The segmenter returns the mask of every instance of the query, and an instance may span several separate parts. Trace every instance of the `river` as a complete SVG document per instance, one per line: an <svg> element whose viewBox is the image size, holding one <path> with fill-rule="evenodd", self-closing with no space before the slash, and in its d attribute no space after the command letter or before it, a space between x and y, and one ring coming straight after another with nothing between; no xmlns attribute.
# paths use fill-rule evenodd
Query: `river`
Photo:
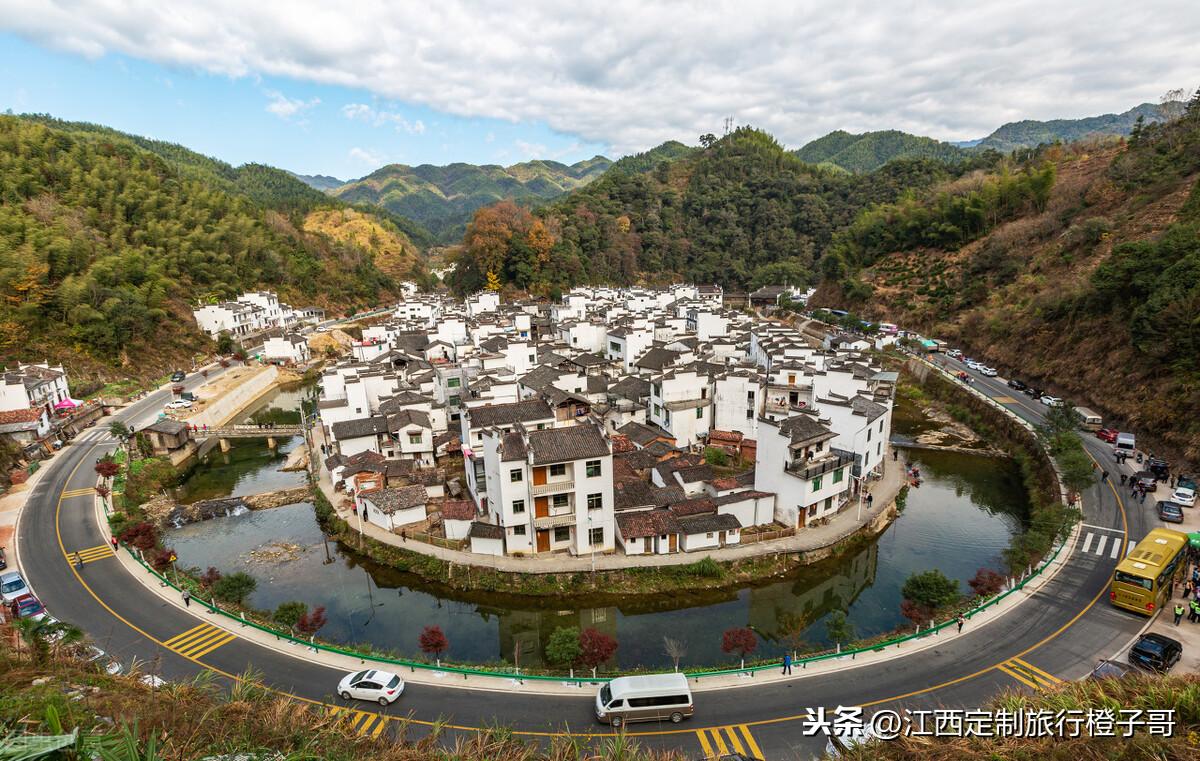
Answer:
<svg viewBox="0 0 1200 761"><path fill-rule="evenodd" d="M901 585L911 573L938 568L963 587L980 567L1002 569L1002 554L1029 511L1018 467L1007 459L929 450L906 450L902 454L920 467L924 483L910 491L905 512L880 536L845 555L801 570L790 579L723 592L636 598L617 606L592 607L501 595L448 592L364 558L346 546L329 543L328 554L310 504L305 503L194 524L170 531L165 540L177 551L181 565L252 573L260 582L247 603L265 611L291 599L327 607L328 623L319 635L330 642L367 645L403 656L420 656L417 639L424 625L440 625L451 643L447 656L457 662L511 663L516 656L523 667L541 666L544 643L558 626L594 627L618 639L616 664L624 668L669 666L663 645L665 635L687 641L682 666L732 663L719 647L723 630L748 625L760 634L756 656L778 656L799 640L816 646L827 645L826 619L833 611L845 611L859 638L885 633L904 623L899 611ZM182 491L195 500L290 486L295 475L277 472L293 440L271 454L263 442L241 441L223 458L215 451L193 471ZM296 553L294 559L263 561L250 553L269 545L286 545ZM277 397L276 408L292 400Z"/></svg>

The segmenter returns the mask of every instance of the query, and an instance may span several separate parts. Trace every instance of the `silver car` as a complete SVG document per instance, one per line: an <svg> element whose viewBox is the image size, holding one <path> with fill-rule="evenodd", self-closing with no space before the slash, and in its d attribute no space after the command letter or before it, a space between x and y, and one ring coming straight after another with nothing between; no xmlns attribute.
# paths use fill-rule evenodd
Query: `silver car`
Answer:
<svg viewBox="0 0 1200 761"><path fill-rule="evenodd" d="M31 591L21 575L16 572L11 572L0 575L0 599L6 604L10 603L20 596L27 594L31 594Z"/></svg>

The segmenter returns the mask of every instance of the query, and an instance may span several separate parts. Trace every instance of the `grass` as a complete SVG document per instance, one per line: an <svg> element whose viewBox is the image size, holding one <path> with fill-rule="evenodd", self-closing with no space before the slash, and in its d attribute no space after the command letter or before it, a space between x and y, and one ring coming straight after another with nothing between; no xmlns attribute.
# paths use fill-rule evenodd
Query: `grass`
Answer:
<svg viewBox="0 0 1200 761"><path fill-rule="evenodd" d="M132 676L108 676L64 655L53 655L47 663L35 664L12 649L13 631L6 626L0 630L0 715L0 734L63 735L78 729L80 740L52 758L149 759L188 761L202 757L246 755L256 758L397 761L590 761L594 759L622 759L626 761L673 761L682 757L644 749L622 735L592 744L568 738L555 738L544 748L518 738L508 727L494 726L450 739L437 727L409 725L402 717L388 724L396 729L396 739L386 731L376 738L360 736L344 721L323 708L284 698L266 688L255 674L245 674L229 689L222 688L210 672L152 690Z"/></svg>

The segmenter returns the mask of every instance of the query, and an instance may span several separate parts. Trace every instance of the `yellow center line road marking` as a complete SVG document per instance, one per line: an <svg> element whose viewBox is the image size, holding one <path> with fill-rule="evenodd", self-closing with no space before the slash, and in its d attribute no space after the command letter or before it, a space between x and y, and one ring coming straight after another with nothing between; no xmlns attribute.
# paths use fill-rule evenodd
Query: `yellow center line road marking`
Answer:
<svg viewBox="0 0 1200 761"><path fill-rule="evenodd" d="M1013 658L1009 663L1012 665L1017 666L1041 680L1054 684L1061 684L1063 680L1019 658Z"/></svg>
<svg viewBox="0 0 1200 761"><path fill-rule="evenodd" d="M1015 680L1036 690L1040 688L1038 684L1030 679L1007 666L1003 664L996 666L996 669L1002 672Z"/></svg>
<svg viewBox="0 0 1200 761"><path fill-rule="evenodd" d="M998 667L998 664L966 675L905 693L862 703L863 708L900 701L918 695L926 694L974 679ZM78 571L72 566L73 575L92 599L116 619L149 641L158 644L166 644L120 614L101 598ZM1055 631L1014 656L1024 656L1060 636L1091 610L1109 588L1105 584L1082 609ZM575 733L559 731L514 730L513 735L537 737L575 736L580 737L614 737L618 732L593 732ZM747 722L748 727L763 726L809 719L807 713L783 716ZM443 729L479 731L482 727L446 723L410 718L409 723L424 726L439 726ZM63 499L60 495L55 512L55 528L56 538L61 554L69 560L70 556L63 541L61 527L61 511ZM213 667L192 657L181 654L196 665L235 682L245 681L243 676ZM627 733L636 736L663 736L681 734L695 731L699 737L704 730L677 729ZM308 705L334 707L330 704L278 689L272 688L275 693ZM1128 533L1127 516L1123 502L1110 480L1109 485L1117 501L1124 532ZM82 458L67 476L68 482L83 463Z"/></svg>

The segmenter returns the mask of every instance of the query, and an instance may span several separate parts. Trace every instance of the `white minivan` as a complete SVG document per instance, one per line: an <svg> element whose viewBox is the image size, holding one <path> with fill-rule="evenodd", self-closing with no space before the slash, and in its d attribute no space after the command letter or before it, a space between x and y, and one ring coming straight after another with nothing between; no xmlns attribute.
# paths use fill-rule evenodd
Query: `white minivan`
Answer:
<svg viewBox="0 0 1200 761"><path fill-rule="evenodd" d="M694 714L692 695L685 675L680 673L617 677L601 687L596 696L595 708L597 719L614 727L619 727L628 722L669 720L675 724Z"/></svg>
<svg viewBox="0 0 1200 761"><path fill-rule="evenodd" d="M1114 455L1123 453L1131 458L1135 455L1136 447L1135 435L1131 433L1125 433L1123 432L1118 434L1113 445L1113 451Z"/></svg>

